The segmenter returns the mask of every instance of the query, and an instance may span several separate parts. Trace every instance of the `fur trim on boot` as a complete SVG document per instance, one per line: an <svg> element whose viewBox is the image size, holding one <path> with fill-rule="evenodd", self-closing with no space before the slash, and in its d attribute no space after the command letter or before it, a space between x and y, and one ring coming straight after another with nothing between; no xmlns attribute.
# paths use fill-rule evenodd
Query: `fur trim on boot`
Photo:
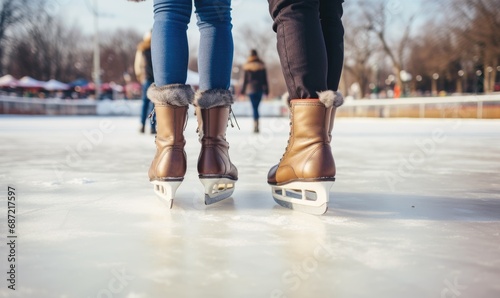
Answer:
<svg viewBox="0 0 500 298"><path fill-rule="evenodd" d="M165 106L169 105L180 106L186 106L193 102L194 92L190 85L178 84L171 84L159 87L158 88L154 82L149 88L147 92L148 98L157 106Z"/></svg>
<svg viewBox="0 0 500 298"><path fill-rule="evenodd" d="M198 90L195 94L193 103L194 105L203 109L207 109L215 107L224 106L228 106L234 103L233 97L230 91L225 89L211 89L203 91Z"/></svg>
<svg viewBox="0 0 500 298"><path fill-rule="evenodd" d="M290 107L290 97L288 92L285 92L281 97L282 102L286 107Z"/></svg>
<svg viewBox="0 0 500 298"><path fill-rule="evenodd" d="M344 102L343 95L339 92L330 90L326 90L328 91L317 92L320 101L328 108L332 106L336 107L340 107Z"/></svg>

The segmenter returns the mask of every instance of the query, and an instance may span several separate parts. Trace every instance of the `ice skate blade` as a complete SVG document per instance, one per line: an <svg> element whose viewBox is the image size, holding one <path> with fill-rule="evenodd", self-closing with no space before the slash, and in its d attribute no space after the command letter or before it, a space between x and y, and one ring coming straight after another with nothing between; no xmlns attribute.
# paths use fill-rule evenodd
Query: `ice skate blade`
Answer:
<svg viewBox="0 0 500 298"><path fill-rule="evenodd" d="M272 189L272 194L275 201L280 205L287 208L298 211L315 215L321 215L327 212L329 197L329 191L333 185L333 181L324 181L322 182L292 182L281 186L271 185Z"/></svg>
<svg viewBox="0 0 500 298"><path fill-rule="evenodd" d="M183 181L156 181L151 181L151 182L154 186L154 191L158 197L164 200L169 204L169 208L172 208L173 203L173 199L176 191L182 182Z"/></svg>
<svg viewBox="0 0 500 298"><path fill-rule="evenodd" d="M210 205L218 202L228 198L233 194L236 181L226 178L200 178L201 183L204 185L205 191L205 205Z"/></svg>

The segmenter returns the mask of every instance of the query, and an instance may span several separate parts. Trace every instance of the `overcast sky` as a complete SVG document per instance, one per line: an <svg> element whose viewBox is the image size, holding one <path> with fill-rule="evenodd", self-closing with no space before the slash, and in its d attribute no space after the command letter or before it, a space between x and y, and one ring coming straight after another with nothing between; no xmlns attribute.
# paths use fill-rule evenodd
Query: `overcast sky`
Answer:
<svg viewBox="0 0 500 298"><path fill-rule="evenodd" d="M98 5L100 30L105 31L106 29L113 30L119 28L135 28L141 32L145 32L152 27L153 21L153 0L147 0L139 3L122 0L97 0ZM56 14L60 14L65 17L70 24L75 23L79 25L88 33L92 33L94 29L93 24L93 12L95 0L52 0L51 10ZM267 0L232 0L232 7L233 24L236 30L240 27L249 24L257 26L263 25L270 26L271 22L268 10ZM424 0L388 0L388 10L396 13L411 14L418 13L421 5ZM196 24L192 21L189 27L190 36L197 31ZM347 0L344 6L354 9L353 5L358 5L356 1Z"/></svg>
<svg viewBox="0 0 500 298"><path fill-rule="evenodd" d="M118 28L135 28L141 32L145 32L152 27L153 21L153 0L149 0L137 3L124 0L98 0L98 10L100 15L99 24L100 30L105 31L107 28L111 30ZM52 7L53 11L61 14L71 23L75 22L81 25L85 32L92 33L94 29L93 24L93 15L92 10L94 6L95 0L52 0L56 3ZM232 7L233 24L235 27L258 22L270 24L270 19L266 0L233 0ZM195 22L192 21L189 27L190 34L197 30Z"/></svg>
<svg viewBox="0 0 500 298"><path fill-rule="evenodd" d="M108 30L113 31L119 28L132 28L142 33L151 29L153 25L153 0L147 0L139 3L122 0L97 0L99 16L99 31L104 32ZM232 0L232 14L235 37L238 38L238 29L249 25L258 30L271 30L272 21L269 15L267 0ZM93 12L96 0L51 0L52 5L49 9L55 14L62 15L70 25L75 24L83 29L86 33L90 34L94 33ZM404 0L387 0L388 6L387 5L388 12L396 16L403 16L411 14L419 14L420 6L426 0L416 0L412 1ZM194 13L188 31L190 46L197 47L199 36L196 24ZM358 2L353 0L347 0L343 7L346 9L358 9ZM401 30L394 30L388 34L399 35Z"/></svg>

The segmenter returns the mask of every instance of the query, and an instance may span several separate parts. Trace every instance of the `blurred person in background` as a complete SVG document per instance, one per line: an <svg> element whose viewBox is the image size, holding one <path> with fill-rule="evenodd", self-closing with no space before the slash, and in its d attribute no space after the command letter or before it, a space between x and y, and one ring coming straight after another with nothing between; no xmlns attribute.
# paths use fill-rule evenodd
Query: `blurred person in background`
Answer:
<svg viewBox="0 0 500 298"><path fill-rule="evenodd" d="M140 133L145 133L145 123L149 114L153 111L154 105L148 97L147 92L148 89L154 81L154 76L153 71L151 49L151 31L149 31L144 34L143 40L138 44L136 54L135 56L134 69L137 80L141 83L142 87L142 104ZM154 121L151 121L151 133L155 135L156 131Z"/></svg>
<svg viewBox="0 0 500 298"><path fill-rule="evenodd" d="M263 95L268 95L269 93L266 68L264 62L260 59L256 50L252 49L246 63L243 66L244 74L244 78L241 93L249 96L252 106L253 110L254 128L254 133L259 133L259 119L260 117L258 109Z"/></svg>
<svg viewBox="0 0 500 298"><path fill-rule="evenodd" d="M148 173L155 192L172 206L173 198L186 173L186 159L184 131L186 124L189 104L193 104L196 109L201 150L198 159L198 167L199 178L205 189L205 204L211 204L231 196L238 177L238 171L229 158L229 144L226 140L226 131L232 105L234 100L229 90L234 48L233 44L230 0L194 0L200 35L198 58L199 88L195 93L190 85L186 85L189 56L187 30L191 17L193 6L193 0L154 0L154 23L152 35L152 57L155 82L150 87L147 94L155 105L154 112L156 116L157 129L156 144L157 150Z"/></svg>
<svg viewBox="0 0 500 298"><path fill-rule="evenodd" d="M271 168L268 174L268 183L272 189L272 194L276 202L285 207L315 214L323 214L328 208L329 191L335 180L336 169L330 144L336 109L344 102L341 94L337 92L343 63L343 37L344 31L341 19L343 13L342 0L268 0L270 13L273 20L273 28L277 35L277 47L284 77L289 94L290 118L290 132L288 145L279 163Z"/></svg>

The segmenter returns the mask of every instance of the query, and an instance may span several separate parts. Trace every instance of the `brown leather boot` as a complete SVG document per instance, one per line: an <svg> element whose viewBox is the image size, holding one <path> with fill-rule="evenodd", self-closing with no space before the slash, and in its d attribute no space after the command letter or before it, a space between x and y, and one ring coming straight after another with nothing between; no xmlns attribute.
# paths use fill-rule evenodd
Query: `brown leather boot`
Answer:
<svg viewBox="0 0 500 298"><path fill-rule="evenodd" d="M320 99L296 99L291 101L290 116L291 122L290 135L287 147L280 163L271 168L268 175L268 183L273 187L273 196L276 202L285 207L315 214L322 214L326 212L329 195L329 190L335 180L336 168L330 145L335 112L337 107L341 105L343 101L340 95L332 91L319 93Z"/></svg>
<svg viewBox="0 0 500 298"><path fill-rule="evenodd" d="M158 87L153 84L148 91L148 96L155 104L154 112L156 116L157 127L156 128L157 133L155 141L157 150L148 172L149 178L157 195L169 202L171 207L173 202L173 198L177 189L183 180L186 172L186 154L184 150L185 142L183 132L186 125L188 108L189 103L192 101L194 94L190 86L177 84Z"/></svg>
<svg viewBox="0 0 500 298"><path fill-rule="evenodd" d="M198 92L195 97L196 111L199 125L198 130L200 136L201 148L200 154L198 160L198 166L199 178L205 188L205 204L209 205L227 198L231 196L234 191L235 182L238 180L238 173L237 169L232 163L229 156L229 144L226 140L226 133L228 122L230 115L230 105L233 101L232 96L228 90L221 90L217 89Z"/></svg>
<svg viewBox="0 0 500 298"><path fill-rule="evenodd" d="M165 106L160 106L154 109L158 120L157 129L157 134L155 142L157 149L156 154L151 164L148 174L151 181L182 181L186 171L186 155L184 150L185 144L185 139L183 133L187 118L188 106L178 106L169 105Z"/></svg>

